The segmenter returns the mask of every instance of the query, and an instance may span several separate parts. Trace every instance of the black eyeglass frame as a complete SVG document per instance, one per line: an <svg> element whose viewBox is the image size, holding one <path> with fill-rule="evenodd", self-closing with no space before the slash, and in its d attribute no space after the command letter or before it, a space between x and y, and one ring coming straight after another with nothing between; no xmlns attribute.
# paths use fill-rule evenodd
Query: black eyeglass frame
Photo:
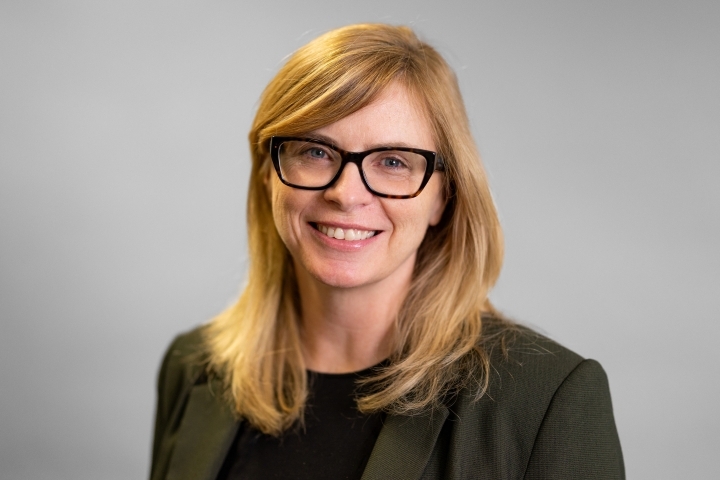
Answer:
<svg viewBox="0 0 720 480"><path fill-rule="evenodd" d="M425 187L435 171L445 171L445 165L443 159L435 152L421 149L404 147L379 147L361 152L352 152L344 150L326 142L312 138L273 136L270 140L270 154L276 172L282 183L293 188L308 190L324 190L333 185L340 177L347 163L354 163L358 168L363 183L368 190L375 195L383 198L398 199L407 199L417 197ZM426 159L426 170L419 188L414 194L406 195L395 195L380 193L371 188L366 178L361 162L370 154L382 151L396 151L409 152L421 155ZM283 177L280 166L279 153L280 146L286 141L302 141L314 143L327 147L337 152L341 158L341 164L336 175L325 185L316 187L303 186L290 183Z"/></svg>

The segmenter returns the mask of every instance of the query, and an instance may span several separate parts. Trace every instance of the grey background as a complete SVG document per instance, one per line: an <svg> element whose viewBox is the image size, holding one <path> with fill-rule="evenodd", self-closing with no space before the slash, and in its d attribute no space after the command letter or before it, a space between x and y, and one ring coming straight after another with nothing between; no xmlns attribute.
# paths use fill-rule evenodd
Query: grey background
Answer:
<svg viewBox="0 0 720 480"><path fill-rule="evenodd" d="M583 355L600 360L608 372L629 479L711 478L720 446L719 382L720 202L717 180L720 170L720 2L580 1L489 2L430 1L194 2L49 2L3 0L0 4L0 475L1 479L132 479L147 475L154 405L154 382L160 356L174 334L205 321L229 303L239 290L247 263L244 215L249 164L246 136L261 91L289 53L321 33L344 24L371 21L409 24L442 52L457 71L481 153L488 169L507 236L506 266L493 298L504 312L543 331Z"/></svg>

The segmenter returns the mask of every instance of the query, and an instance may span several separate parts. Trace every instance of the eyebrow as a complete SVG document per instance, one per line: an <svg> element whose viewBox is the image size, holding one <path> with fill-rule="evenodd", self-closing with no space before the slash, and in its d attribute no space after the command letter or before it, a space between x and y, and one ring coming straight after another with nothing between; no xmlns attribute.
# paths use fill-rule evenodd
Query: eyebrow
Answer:
<svg viewBox="0 0 720 480"><path fill-rule="evenodd" d="M421 148L417 146L409 144L405 142L393 142L391 143L379 143L368 145L365 150L371 150L377 148L390 148L394 147L407 148ZM325 135L313 132L303 136L310 139L311 139L320 141L341 149L345 150L344 148L340 147L336 141L330 137Z"/></svg>

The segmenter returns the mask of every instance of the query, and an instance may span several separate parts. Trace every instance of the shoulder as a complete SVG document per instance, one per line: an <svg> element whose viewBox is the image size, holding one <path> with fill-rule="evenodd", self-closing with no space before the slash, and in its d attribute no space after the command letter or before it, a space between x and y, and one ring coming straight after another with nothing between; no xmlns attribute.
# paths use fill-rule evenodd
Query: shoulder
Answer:
<svg viewBox="0 0 720 480"><path fill-rule="evenodd" d="M489 344L489 354L491 369L488 394L505 397L512 394L508 390L512 386L513 391L532 391L537 395L552 394L559 384L576 368L586 360L580 355L549 338L527 327L519 325L512 325L503 336L504 345L499 345L495 342Z"/></svg>
<svg viewBox="0 0 720 480"><path fill-rule="evenodd" d="M162 367L175 368L179 367L186 368L190 367L203 357L205 349L204 342L204 334L205 326L199 326L191 330L177 335L172 341L166 351L163 360Z"/></svg>
<svg viewBox="0 0 720 480"><path fill-rule="evenodd" d="M170 433L176 431L182 418L182 409L192 386L201 381L206 369L204 361L206 357L204 345L203 332L204 327L199 327L187 332L176 336L166 351L163 358L157 379L157 399L153 445L152 474L154 479L157 471L161 471L166 468L172 446Z"/></svg>
<svg viewBox="0 0 720 480"><path fill-rule="evenodd" d="M202 326L176 336L165 352L158 377L158 389L160 394L172 395L175 391L181 390L183 386L194 383L203 372L204 368L205 353L203 333L204 326Z"/></svg>
<svg viewBox="0 0 720 480"><path fill-rule="evenodd" d="M556 391L569 375L582 364L586 362L602 371L597 362L588 361L576 353L543 335L523 326L493 318L485 319L483 348L487 354L490 364L487 390L481 399L475 402L469 392L463 392L457 398L457 408L466 409L476 403L483 407L483 411L491 411L494 418L501 419L506 415L514 417L530 415L526 412L540 412L546 409Z"/></svg>
<svg viewBox="0 0 720 480"><path fill-rule="evenodd" d="M498 346L486 348L490 357L490 375L488 389L483 397L476 401L470 394L460 394L450 409L453 435L465 468L473 464L502 478L569 478L597 478L590 471L598 465L604 465L614 472L622 472L622 455L615 425L606 374L598 362L584 358L554 341L526 327L512 325L502 337L506 344L504 349Z"/></svg>

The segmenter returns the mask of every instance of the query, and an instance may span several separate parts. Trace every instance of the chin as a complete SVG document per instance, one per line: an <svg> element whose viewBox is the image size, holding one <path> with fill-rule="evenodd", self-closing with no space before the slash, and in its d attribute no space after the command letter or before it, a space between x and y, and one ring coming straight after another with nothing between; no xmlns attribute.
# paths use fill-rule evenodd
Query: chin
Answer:
<svg viewBox="0 0 720 480"><path fill-rule="evenodd" d="M315 280L327 286L337 288L353 288L362 286L371 282L367 279L359 277L355 275L349 275L343 272L339 274L336 272L333 274L311 274Z"/></svg>
<svg viewBox="0 0 720 480"><path fill-rule="evenodd" d="M362 286L373 282L372 276L366 272L360 271L341 265L330 263L331 264L323 265L318 268L307 267L303 268L309 278L322 284L330 287L339 288L353 288Z"/></svg>

